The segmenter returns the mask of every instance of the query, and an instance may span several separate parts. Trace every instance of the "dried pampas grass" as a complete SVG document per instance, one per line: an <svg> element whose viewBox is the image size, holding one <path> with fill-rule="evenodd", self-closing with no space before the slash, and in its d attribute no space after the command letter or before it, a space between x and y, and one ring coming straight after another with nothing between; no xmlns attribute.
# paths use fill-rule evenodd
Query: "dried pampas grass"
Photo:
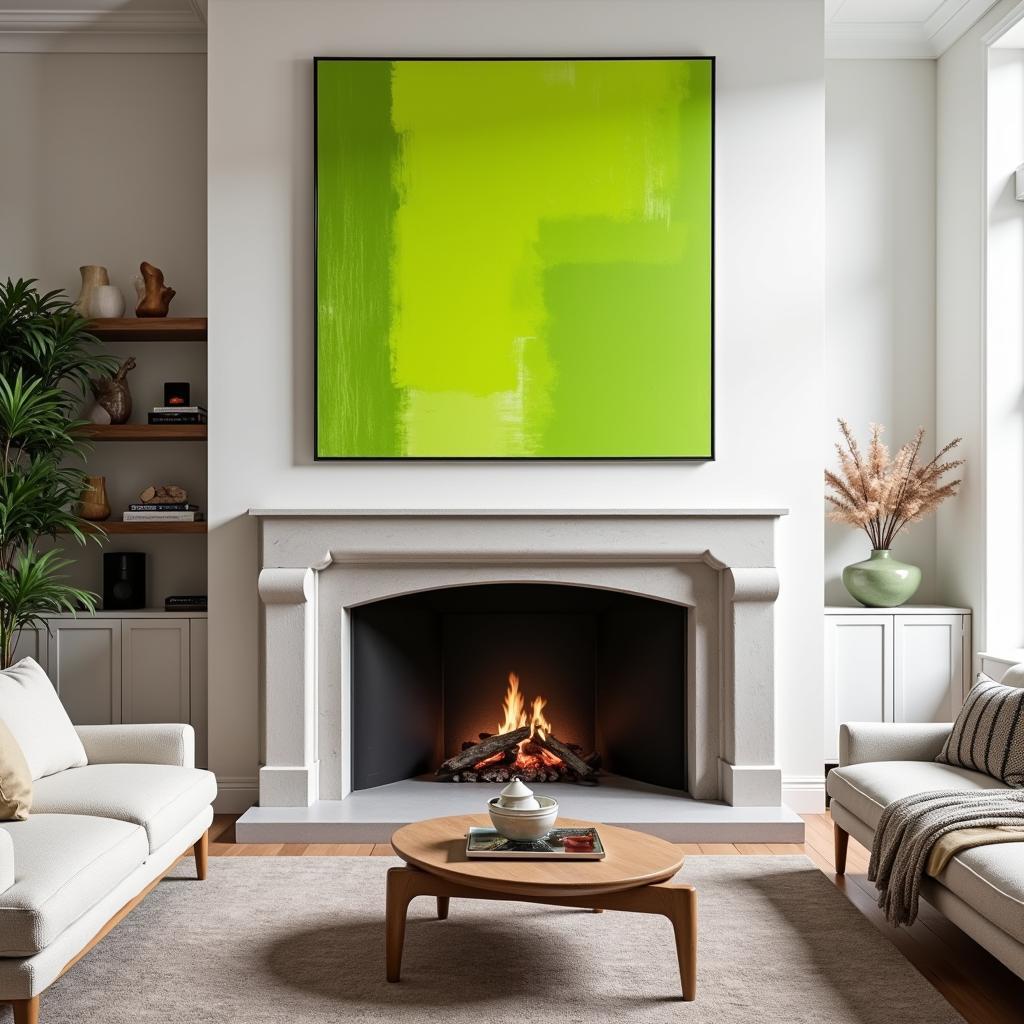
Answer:
<svg viewBox="0 0 1024 1024"><path fill-rule="evenodd" d="M888 549L899 532L911 523L918 522L933 512L947 498L956 494L960 479L943 483L943 476L964 464L964 460L943 460L962 440L958 437L942 448L932 460L926 463L919 461L925 432L920 427L913 440L903 445L893 457L881 438L884 428L877 424L871 424L871 436L866 454L862 451L847 422L839 418L839 425L845 444L835 444L840 466L837 472L826 470L825 481L831 492L825 494L830 520L866 530L874 549Z"/></svg>

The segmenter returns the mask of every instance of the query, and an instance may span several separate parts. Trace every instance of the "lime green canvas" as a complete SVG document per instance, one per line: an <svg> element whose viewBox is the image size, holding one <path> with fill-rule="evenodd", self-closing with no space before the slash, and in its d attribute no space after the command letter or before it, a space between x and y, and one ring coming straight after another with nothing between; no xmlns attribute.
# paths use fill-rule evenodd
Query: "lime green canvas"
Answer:
<svg viewBox="0 0 1024 1024"><path fill-rule="evenodd" d="M713 64L712 58L599 60L321 60L316 61L317 285L317 458L712 458L712 302Z"/></svg>

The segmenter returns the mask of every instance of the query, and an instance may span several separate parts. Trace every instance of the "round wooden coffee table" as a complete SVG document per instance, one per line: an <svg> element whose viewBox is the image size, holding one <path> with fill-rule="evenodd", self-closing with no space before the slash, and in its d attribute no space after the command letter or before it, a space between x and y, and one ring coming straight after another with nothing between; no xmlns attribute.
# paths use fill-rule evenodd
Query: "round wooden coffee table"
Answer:
<svg viewBox="0 0 1024 1024"><path fill-rule="evenodd" d="M387 883L386 922L387 980L399 981L408 904L418 895L436 896L438 919L447 919L450 897L518 901L564 906L665 915L673 926L684 1001L694 999L696 990L696 892L692 886L666 884L681 868L684 859L678 848L652 835L606 825L597 825L607 856L601 861L503 860L469 860L465 854L466 833L470 825L491 825L485 814L423 820L400 828L392 837L392 847L408 866L389 869ZM559 818L559 827L589 827L595 823Z"/></svg>

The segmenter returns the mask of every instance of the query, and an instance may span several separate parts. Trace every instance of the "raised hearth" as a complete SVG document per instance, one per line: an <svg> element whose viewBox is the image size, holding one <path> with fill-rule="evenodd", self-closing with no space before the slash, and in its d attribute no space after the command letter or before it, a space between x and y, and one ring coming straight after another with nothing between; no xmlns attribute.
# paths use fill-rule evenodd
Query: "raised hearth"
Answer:
<svg viewBox="0 0 1024 1024"><path fill-rule="evenodd" d="M358 747L356 729L368 694L359 664L358 626L371 609L409 602L426 609L433 595L544 591L603 594L602 615L634 601L675 611L681 661L659 699L666 713L649 721L676 729L674 748L666 732L657 746L677 750L679 788L660 787L661 776L647 778L621 778L612 767L598 788L545 782L541 791L556 790L567 814L648 829L679 841L799 841L803 822L781 805L781 778L774 752L773 607L779 584L774 565L774 527L781 510L612 511L461 511L252 510L261 520L260 594L264 604L265 745L259 803L237 823L240 841L385 842L393 828L409 820L481 808L490 790L420 777L461 747L429 715L420 758L437 758L427 767L389 763ZM576 747L605 743L602 731L576 708L568 718ZM467 740L496 729L487 710L451 726ZM522 685L532 696L542 671L533 666ZM399 672L397 693L404 701L411 692ZM518 668L501 659L501 682ZM384 775L369 777L363 769L384 764ZM381 675L385 688L396 685L393 671ZM402 650L396 665L409 667Z"/></svg>

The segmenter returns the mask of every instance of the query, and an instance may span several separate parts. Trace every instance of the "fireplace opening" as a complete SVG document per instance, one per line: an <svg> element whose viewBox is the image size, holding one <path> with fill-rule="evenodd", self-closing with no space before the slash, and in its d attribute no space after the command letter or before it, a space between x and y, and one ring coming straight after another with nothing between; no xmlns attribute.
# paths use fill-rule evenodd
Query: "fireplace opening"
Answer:
<svg viewBox="0 0 1024 1024"><path fill-rule="evenodd" d="M545 714L548 699L538 695L529 700L524 697L518 674L510 671L502 706L502 717L493 732L480 732L475 740L463 740L459 752L446 759L434 774L447 781L470 783L506 783L516 778L526 782L572 782L595 786L600 780L601 756L595 749L587 753L579 743L565 743L557 737L553 726Z"/></svg>
<svg viewBox="0 0 1024 1024"><path fill-rule="evenodd" d="M595 785L606 772L677 790L686 790L686 608L663 601L587 587L513 582L440 589L372 602L351 610L351 757L353 789L365 789L420 776L455 782L503 783L516 776L530 782L576 782Z"/></svg>

